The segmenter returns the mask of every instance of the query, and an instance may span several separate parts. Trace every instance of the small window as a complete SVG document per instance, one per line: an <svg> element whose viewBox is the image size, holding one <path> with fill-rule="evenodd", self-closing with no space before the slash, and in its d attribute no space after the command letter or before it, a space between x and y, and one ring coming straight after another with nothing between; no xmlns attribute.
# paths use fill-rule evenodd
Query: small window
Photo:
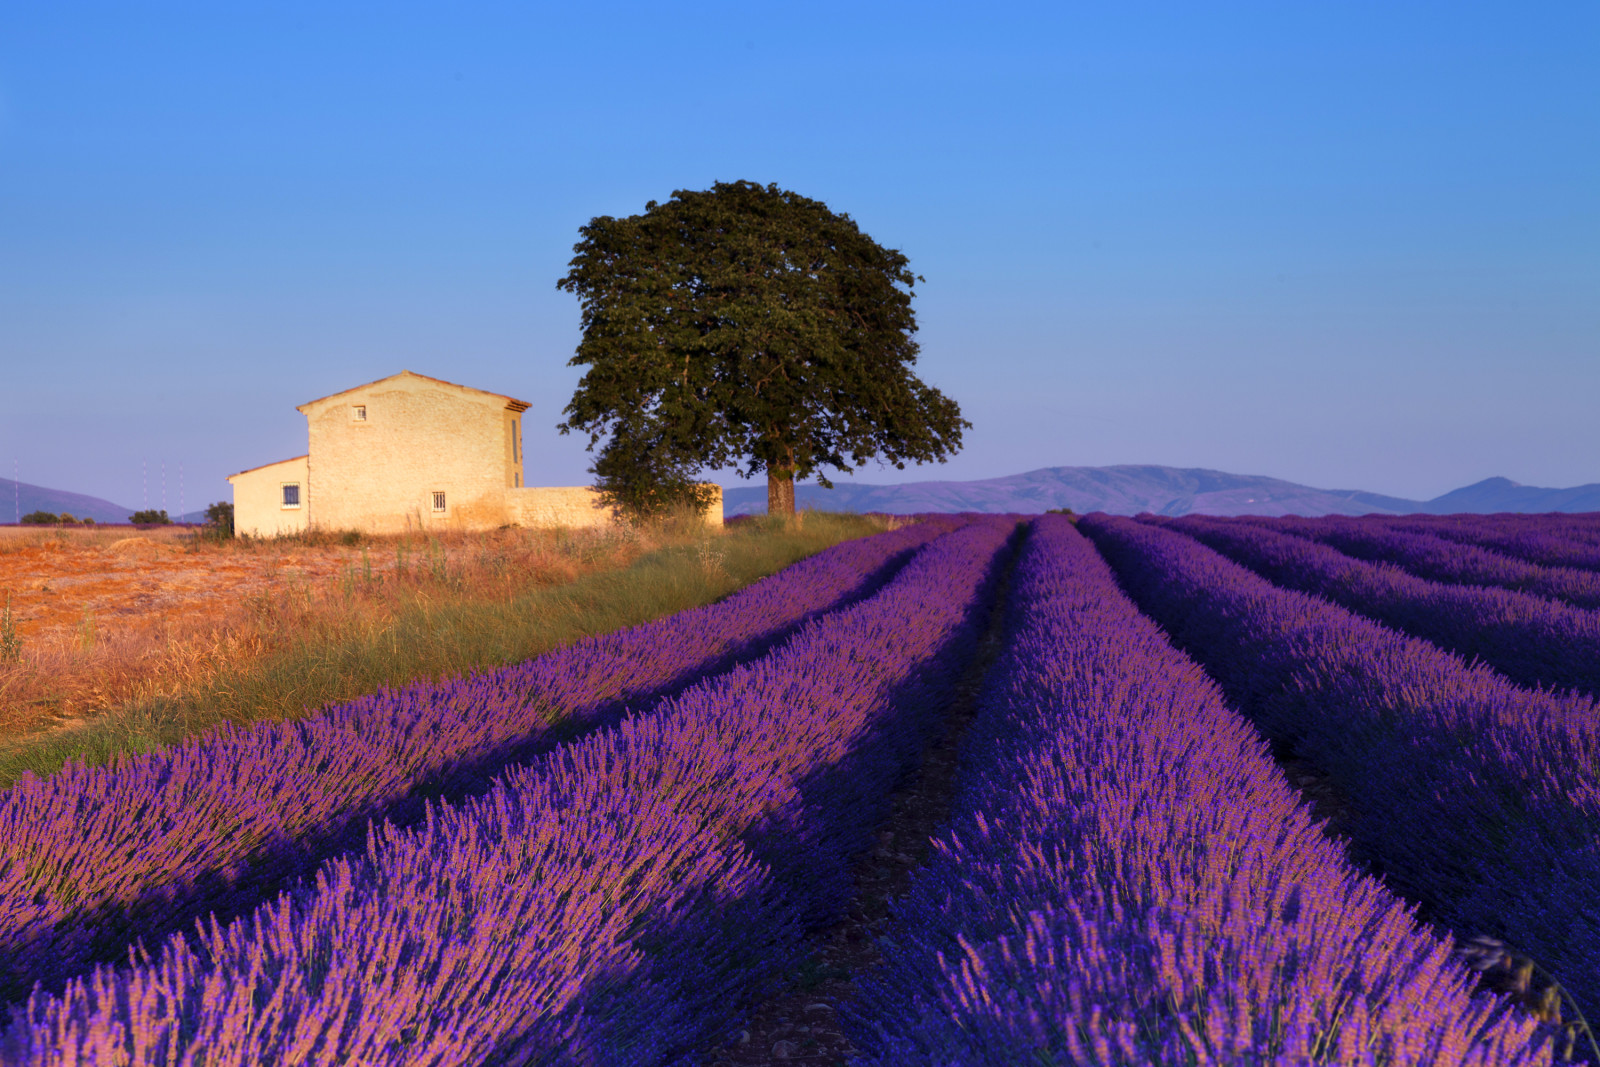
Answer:
<svg viewBox="0 0 1600 1067"><path fill-rule="evenodd" d="M281 483L282 501L282 509L295 509L301 507L300 490L300 483Z"/></svg>
<svg viewBox="0 0 1600 1067"><path fill-rule="evenodd" d="M367 421L367 410L366 405L353 405L351 409L352 420L356 422L363 422Z"/></svg>
<svg viewBox="0 0 1600 1067"><path fill-rule="evenodd" d="M521 487L521 476L519 471L515 476L515 487Z"/></svg>
<svg viewBox="0 0 1600 1067"><path fill-rule="evenodd" d="M435 513L443 513L446 509L446 495L444 491L433 491L431 495L432 497L432 511Z"/></svg>
<svg viewBox="0 0 1600 1067"><path fill-rule="evenodd" d="M513 462L520 462L519 431L519 425L517 420L512 420L512 432Z"/></svg>

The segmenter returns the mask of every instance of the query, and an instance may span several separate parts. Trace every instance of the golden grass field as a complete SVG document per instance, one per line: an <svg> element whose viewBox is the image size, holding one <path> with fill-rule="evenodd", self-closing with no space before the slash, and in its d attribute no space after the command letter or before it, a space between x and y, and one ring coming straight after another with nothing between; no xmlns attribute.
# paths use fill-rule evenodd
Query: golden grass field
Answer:
<svg viewBox="0 0 1600 1067"><path fill-rule="evenodd" d="M836 542L885 528L882 519L817 514L788 525L748 522L714 531L695 521L579 530L509 530L375 537L350 533L216 541L188 528L0 528L0 612L8 602L16 656L0 658L0 786L24 769L46 774L64 758L105 759L120 751L161 745L222 723L291 716L391 684L522 659L582 636L634 624L707 602Z"/></svg>
<svg viewBox="0 0 1600 1067"><path fill-rule="evenodd" d="M262 653L298 625L331 620L354 610L379 613L402 592L437 583L482 596L571 580L587 570L626 563L645 547L641 540L514 530L417 538L364 539L356 545L288 539L259 542L210 542L184 527L32 530L13 527L0 530L0 605L8 599L21 649L20 662L0 666L0 737L82 720L100 709L190 686L219 667Z"/></svg>

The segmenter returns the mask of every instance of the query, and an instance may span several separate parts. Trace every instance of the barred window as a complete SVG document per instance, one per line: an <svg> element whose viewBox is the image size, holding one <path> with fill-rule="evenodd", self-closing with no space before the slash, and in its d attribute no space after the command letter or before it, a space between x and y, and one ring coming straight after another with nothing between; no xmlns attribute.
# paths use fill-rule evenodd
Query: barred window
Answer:
<svg viewBox="0 0 1600 1067"><path fill-rule="evenodd" d="M282 507L286 509L301 507L300 483L281 483L282 499Z"/></svg>
<svg viewBox="0 0 1600 1067"><path fill-rule="evenodd" d="M446 509L446 495L444 491L432 491L432 511L435 513L443 513Z"/></svg>
<svg viewBox="0 0 1600 1067"><path fill-rule="evenodd" d="M366 405L353 405L351 409L351 416L353 421L359 422L363 422L367 421L367 410Z"/></svg>

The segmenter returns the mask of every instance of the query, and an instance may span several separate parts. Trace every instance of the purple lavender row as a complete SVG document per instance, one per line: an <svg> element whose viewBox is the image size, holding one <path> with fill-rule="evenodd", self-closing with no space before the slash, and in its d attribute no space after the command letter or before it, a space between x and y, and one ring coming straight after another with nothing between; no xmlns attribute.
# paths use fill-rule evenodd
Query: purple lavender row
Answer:
<svg viewBox="0 0 1600 1067"><path fill-rule="evenodd" d="M1353 557L1375 563L1389 562L1418 577L1448 584L1495 586L1539 596L1558 599L1580 608L1600 608L1600 572L1535 564L1465 542L1454 541L1417 528L1399 528L1380 521L1334 516L1314 519L1291 517L1247 520L1253 524L1317 541Z"/></svg>
<svg viewBox="0 0 1600 1067"><path fill-rule="evenodd" d="M834 546L717 603L615 633L587 638L523 664L381 691L294 722L265 722L204 736L160 752L124 758L108 767L70 766L47 780L26 777L0 798L0 999L19 999L39 980L52 989L97 961L118 959L135 936L157 939L207 914L240 915L331 855L361 845L369 818L406 822L420 815L424 796L463 796L482 789L497 770L620 715L625 701L639 704L767 650L806 619L860 597L878 586L920 546L957 523L948 518Z"/></svg>
<svg viewBox="0 0 1600 1067"><path fill-rule="evenodd" d="M1194 538L1278 584L1323 597L1394 628L1428 640L1468 658L1478 657L1521 685L1570 688L1600 696L1600 613L1512 590L1448 585L1419 578L1390 563L1372 563L1352 558L1333 548L1249 523L1210 517L1192 516L1160 523Z"/></svg>
<svg viewBox="0 0 1600 1067"><path fill-rule="evenodd" d="M1442 519L1424 519L1410 515L1401 520L1390 520L1400 529L1414 529L1435 534L1446 539L1487 548L1543 566L1554 566L1600 571L1600 546L1586 539L1570 537L1567 532L1587 528L1571 522L1546 523L1547 516L1518 516L1515 521L1505 521L1505 517L1447 516Z"/></svg>
<svg viewBox="0 0 1600 1067"><path fill-rule="evenodd" d="M937 540L871 599L809 624L776 652L692 687L653 713L575 741L507 774L492 791L463 805L438 804L414 827L377 826L364 853L333 859L310 884L224 927L214 921L119 970L102 966L57 996L40 992L14 1011L0 1043L0 1061L10 1065L123 1064L128 1067L359 1063L379 1067L431 1064L683 1064L800 954L802 925L837 912L848 878L848 853L864 846L897 778L913 760L976 642L976 623L1011 526L1006 522L979 521Z"/></svg>
<svg viewBox="0 0 1600 1067"><path fill-rule="evenodd" d="M1095 514L1080 521L1136 603L1194 657L1266 734L1312 765L1341 792L1346 808L1340 827L1405 897L1426 903L1433 915L1463 935L1481 934L1504 939L1548 968L1595 1019L1600 1002L1600 707L1591 699L1520 689L1484 666L1472 666L1426 642L1409 638L1317 598L1276 586L1175 531Z"/></svg>
<svg viewBox="0 0 1600 1067"><path fill-rule="evenodd" d="M1417 525L1437 525L1490 530L1499 533L1519 533L1532 532L1547 533L1575 540L1600 541L1600 512L1576 513L1569 512L1515 513L1459 513L1439 515L1420 514L1383 516L1384 521Z"/></svg>
<svg viewBox="0 0 1600 1067"><path fill-rule="evenodd" d="M892 909L881 968L863 984L861 1001L843 1014L862 1067L916 1064L1416 1063L1502 1067L1551 1062L1530 1019L1508 1019L1494 998L1473 994L1471 973L1450 957L1450 945L1418 927L1407 905L1349 864L1339 845L1321 832L1252 729L1225 704L1217 687L1120 593L1108 567L1065 518L1038 519L1014 573L1005 647L991 671L962 758L953 824L935 844L935 855Z"/></svg>

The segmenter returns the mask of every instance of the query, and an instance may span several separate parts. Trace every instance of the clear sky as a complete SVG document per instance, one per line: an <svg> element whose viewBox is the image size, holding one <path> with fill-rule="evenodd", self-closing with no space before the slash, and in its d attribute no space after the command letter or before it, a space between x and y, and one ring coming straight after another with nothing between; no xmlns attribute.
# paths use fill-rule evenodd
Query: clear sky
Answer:
<svg viewBox="0 0 1600 1067"><path fill-rule="evenodd" d="M1493 474L1548 487L1600 481L1600 6L1592 2L1340 2L699 4L60 3L0 5L0 476L143 506L164 463L174 513L180 464L189 509L229 496L226 474L304 452L306 425L295 404L406 369L526 399L529 484L587 482L583 439L554 432L577 379L578 304L556 288L583 223L721 180L774 182L847 213L927 279L917 290L921 377L957 400L974 425L955 460L900 472L868 465L860 481L993 477L1046 466L1146 463L1205 467L1424 499Z"/></svg>

